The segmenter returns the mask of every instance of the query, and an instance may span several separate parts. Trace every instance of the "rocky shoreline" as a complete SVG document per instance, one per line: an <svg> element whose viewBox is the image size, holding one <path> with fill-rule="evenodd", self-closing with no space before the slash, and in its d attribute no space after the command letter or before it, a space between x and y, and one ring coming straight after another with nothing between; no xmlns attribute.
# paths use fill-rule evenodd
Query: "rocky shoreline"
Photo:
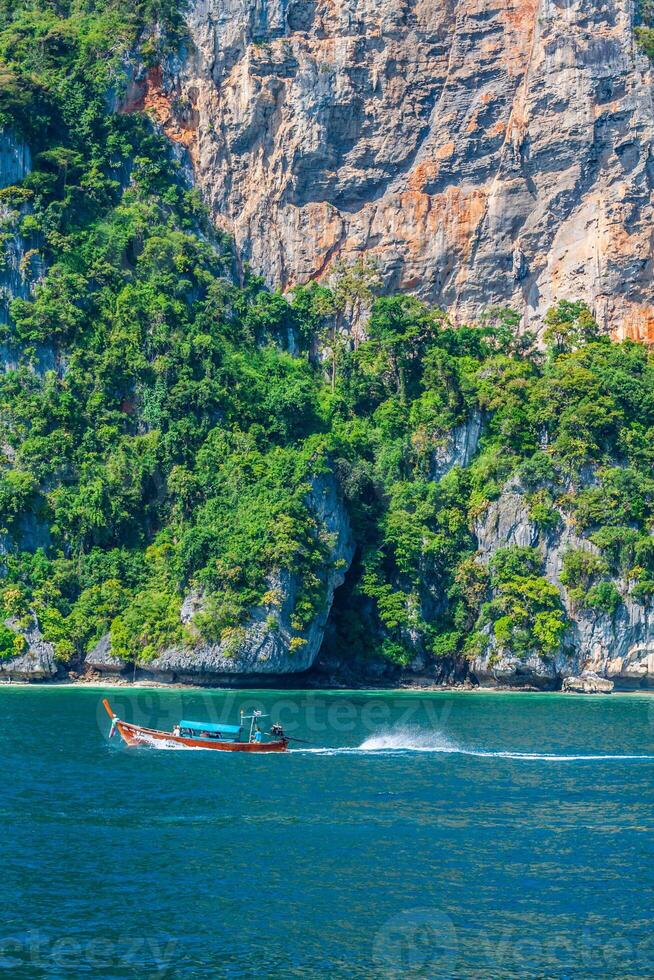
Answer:
<svg viewBox="0 0 654 980"><path fill-rule="evenodd" d="M48 680L32 681L0 679L0 688L59 688L141 690L247 691L266 690L271 691L308 692L315 691L383 693L397 692L435 694L440 693L452 693L470 695L538 695L575 697L602 696L654 696L654 688L613 687L604 691L584 689L566 685L558 689L541 689L534 687L484 687L470 683L442 684L393 683L383 684L339 684L327 682L317 682L315 678L304 679L304 683L289 683L279 679L277 683L249 683L245 680L227 685L216 683L212 685L157 681L149 679L138 679L133 681L126 677L104 677L97 675L85 675L74 678L70 676Z"/></svg>
<svg viewBox="0 0 654 980"><path fill-rule="evenodd" d="M604 695L612 693L630 693L643 694L654 693L654 687L620 684L589 671L583 673L576 677L565 677L560 685L545 687L529 684L494 684L482 683L472 674L440 682L431 677L400 672L393 676L384 677L352 673L344 680L319 670L290 675L239 675L189 680L163 679L140 667L136 671L108 672L67 670L60 666L48 676L11 675L0 670L0 686L97 687L216 690L301 690L386 691L401 690L417 692L517 693Z"/></svg>
<svg viewBox="0 0 654 980"><path fill-rule="evenodd" d="M25 642L24 650L18 655L0 660L0 684L59 685L218 689L356 690L473 691L603 694L614 692L646 692L652 688L651 653L637 660L618 656L605 658L559 657L549 663L533 657L525 659L505 656L467 661L460 658L443 659L429 664L417 661L405 668L381 660L344 662L319 652L311 666L303 670L222 672L201 661L194 670L164 669L158 661L143 665L127 664L112 654L108 636L102 638L89 655L66 664L57 661L53 645L44 638L34 616L29 625L12 620L6 622ZM190 650L186 655L190 664L193 655Z"/></svg>

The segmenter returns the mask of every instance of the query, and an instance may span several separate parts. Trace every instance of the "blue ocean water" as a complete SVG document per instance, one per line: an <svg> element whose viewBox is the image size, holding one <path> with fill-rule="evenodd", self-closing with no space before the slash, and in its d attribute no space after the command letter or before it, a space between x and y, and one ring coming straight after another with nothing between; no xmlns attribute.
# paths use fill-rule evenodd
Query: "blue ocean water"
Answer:
<svg viewBox="0 0 654 980"><path fill-rule="evenodd" d="M586 698L551 695L462 693L244 692L0 687L0 814L3 830L0 899L0 977L335 978L558 978L654 976L653 894L654 878L654 699L638 695ZM107 737L110 723L99 702L106 693L124 719L169 729L180 717L234 722L240 709L261 708L297 738L308 739L284 756L248 756L214 752L128 749Z"/></svg>

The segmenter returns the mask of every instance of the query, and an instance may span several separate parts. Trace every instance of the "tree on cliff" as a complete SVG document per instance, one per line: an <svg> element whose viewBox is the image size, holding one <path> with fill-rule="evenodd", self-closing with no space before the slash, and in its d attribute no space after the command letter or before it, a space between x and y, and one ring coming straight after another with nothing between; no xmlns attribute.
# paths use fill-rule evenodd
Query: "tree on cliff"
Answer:
<svg viewBox="0 0 654 980"><path fill-rule="evenodd" d="M331 390L335 392L339 367L347 350L358 347L365 334L363 319L366 310L371 306L381 282L379 271L375 263L367 257L360 257L351 264L339 259L334 265L326 287L314 287L311 293L311 300L314 312L318 314L322 322L318 335L318 347L329 362Z"/></svg>
<svg viewBox="0 0 654 980"><path fill-rule="evenodd" d="M584 345L599 340L602 335L600 328L587 304L582 301L571 302L566 300L562 300L547 312L545 318L546 327L543 335L543 339L551 355L557 356L577 350Z"/></svg>

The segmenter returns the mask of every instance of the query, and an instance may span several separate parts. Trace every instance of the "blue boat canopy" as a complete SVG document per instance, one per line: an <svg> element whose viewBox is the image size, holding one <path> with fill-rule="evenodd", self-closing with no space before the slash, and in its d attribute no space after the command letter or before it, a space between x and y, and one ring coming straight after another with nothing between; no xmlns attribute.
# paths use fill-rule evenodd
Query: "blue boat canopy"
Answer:
<svg viewBox="0 0 654 980"><path fill-rule="evenodd" d="M241 726L228 725L205 722L190 721L182 720L179 724L180 729L193 730L191 731L217 733L227 735L238 735L242 730Z"/></svg>

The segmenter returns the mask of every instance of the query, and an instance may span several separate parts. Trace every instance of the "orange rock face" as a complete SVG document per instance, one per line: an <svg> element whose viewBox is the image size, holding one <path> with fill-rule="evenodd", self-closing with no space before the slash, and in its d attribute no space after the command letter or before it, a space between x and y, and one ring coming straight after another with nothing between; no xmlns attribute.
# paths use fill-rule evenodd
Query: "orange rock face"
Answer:
<svg viewBox="0 0 654 980"><path fill-rule="evenodd" d="M142 85L139 107L151 111L167 134L189 149L196 177L218 225L233 234L240 253L270 282L286 288L326 275L335 259L374 255L389 288L406 288L447 309L460 321L493 304L510 304L521 312L525 326L539 330L546 307L559 298L588 300L602 323L617 335L653 339L654 115L651 65L634 45L631 0L343 0L193 0L187 13L191 44L184 62L161 75L152 71Z"/></svg>
<svg viewBox="0 0 654 980"><path fill-rule="evenodd" d="M152 68L138 81L132 84L120 107L121 112L135 112L142 111L150 115L166 135L173 141L191 150L195 146L198 123L198 115L193 104L181 106L164 87L162 77L163 73L160 66Z"/></svg>

